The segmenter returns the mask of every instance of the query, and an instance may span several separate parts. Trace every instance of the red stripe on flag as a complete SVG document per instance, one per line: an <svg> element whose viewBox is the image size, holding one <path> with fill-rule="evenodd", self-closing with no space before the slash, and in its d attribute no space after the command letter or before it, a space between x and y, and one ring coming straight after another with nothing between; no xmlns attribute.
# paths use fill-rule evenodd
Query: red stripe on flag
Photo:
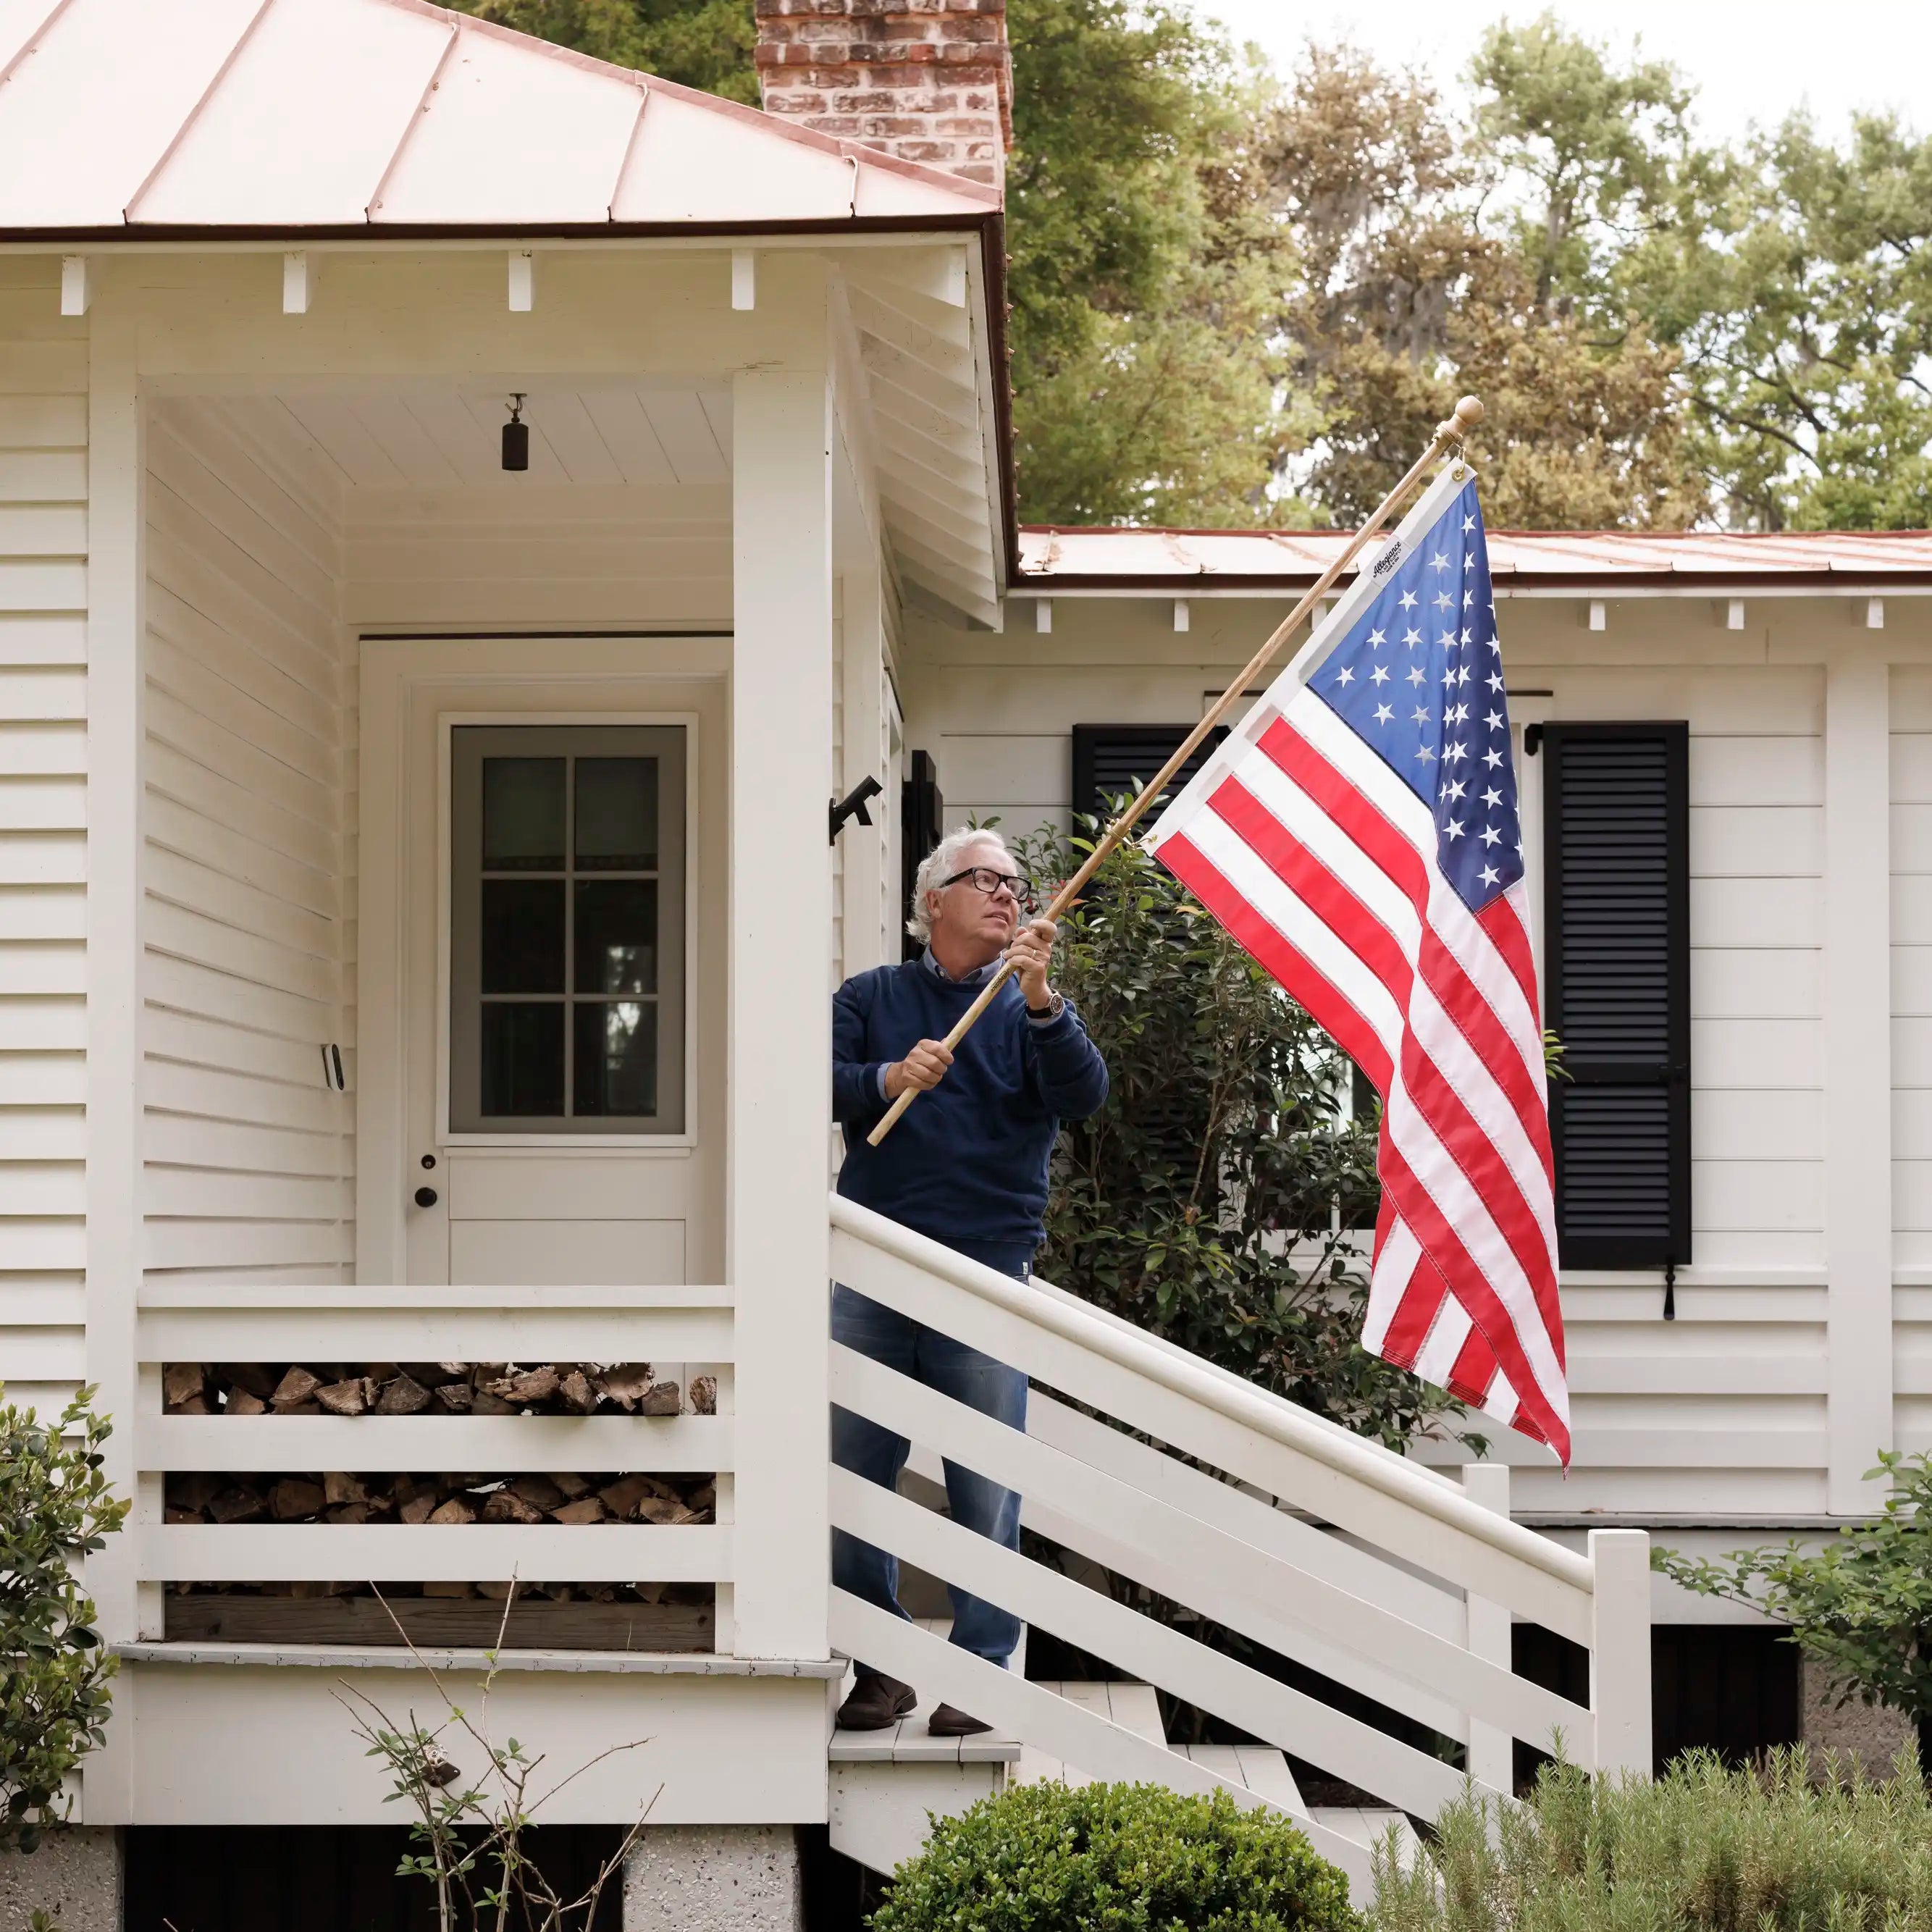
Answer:
<svg viewBox="0 0 1932 1932"><path fill-rule="evenodd" d="M1384 1336L1381 1352L1384 1358L1400 1366L1412 1370L1449 1291L1441 1272L1425 1250L1420 1252ZM1391 1192L1384 1187L1385 1198Z"/></svg>
<svg viewBox="0 0 1932 1932"><path fill-rule="evenodd" d="M1388 1143L1382 1163L1384 1184L1396 1192L1399 1213L1440 1271L1447 1286L1484 1334L1518 1396L1522 1413L1538 1423L1536 1433L1556 1448L1566 1466L1569 1459L1568 1432L1532 1371L1512 1322L1484 1274L1392 1143Z"/></svg>
<svg viewBox="0 0 1932 1932"><path fill-rule="evenodd" d="M1414 845L1352 781L1336 769L1322 753L1283 719L1280 719L1262 736L1258 746L1407 895L1419 914L1426 916L1429 895L1428 869Z"/></svg>
<svg viewBox="0 0 1932 1932"><path fill-rule="evenodd" d="M1164 841L1157 856L1225 926L1240 944L1287 990L1384 1091L1393 1069L1388 1053L1373 1028L1328 978L1258 911L1183 832Z"/></svg>
<svg viewBox="0 0 1932 1932"><path fill-rule="evenodd" d="M1373 1260L1378 1260L1388 1235L1395 1224L1396 1216L1392 1200L1384 1190L1378 1192L1376 1223L1372 1254Z"/></svg>
<svg viewBox="0 0 1932 1932"><path fill-rule="evenodd" d="M1542 1226L1496 1147L1411 1033L1404 1034L1401 1065L1404 1088L1428 1129L1458 1168L1507 1244L1535 1297L1547 1330L1552 1314L1540 1290L1540 1282L1550 1275L1550 1262Z"/></svg>
<svg viewBox="0 0 1932 1932"><path fill-rule="evenodd" d="M1507 893L1490 902L1476 917L1476 922L1488 935L1520 988L1530 1014L1540 1029L1540 1016L1533 954L1528 932L1514 903Z"/></svg>
<svg viewBox="0 0 1932 1932"><path fill-rule="evenodd" d="M1210 802L1214 814L1240 836L1244 842L1385 986L1400 1008L1406 1009L1412 980L1412 966L1398 943L1373 912L1235 778L1232 776L1215 790Z"/></svg>
<svg viewBox="0 0 1932 1932"><path fill-rule="evenodd" d="M1506 1097L1523 1132L1553 1184L1553 1163L1550 1151L1545 1096L1532 1080L1520 1052L1487 1000L1433 927L1424 922L1418 968L1424 982Z"/></svg>
<svg viewBox="0 0 1932 1932"><path fill-rule="evenodd" d="M1498 1368L1496 1357L1480 1328L1472 1326L1444 1385L1462 1400L1480 1406Z"/></svg>

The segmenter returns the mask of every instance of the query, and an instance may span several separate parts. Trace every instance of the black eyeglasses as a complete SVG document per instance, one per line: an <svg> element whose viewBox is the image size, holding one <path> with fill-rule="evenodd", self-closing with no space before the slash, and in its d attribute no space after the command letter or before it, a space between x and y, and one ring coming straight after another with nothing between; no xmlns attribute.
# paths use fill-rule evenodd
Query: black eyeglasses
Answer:
<svg viewBox="0 0 1932 1932"><path fill-rule="evenodd" d="M962 881L970 881L976 890L991 898L1004 887L1022 910L1031 910L1036 901L1032 882L1020 874L1004 873L990 867L974 867L960 871L940 882L941 890Z"/></svg>

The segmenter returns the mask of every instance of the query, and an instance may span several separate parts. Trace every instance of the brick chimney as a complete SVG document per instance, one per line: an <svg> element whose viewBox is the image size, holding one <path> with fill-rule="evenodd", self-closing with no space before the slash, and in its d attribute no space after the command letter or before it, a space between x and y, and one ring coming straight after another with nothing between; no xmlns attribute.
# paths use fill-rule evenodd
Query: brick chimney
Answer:
<svg viewBox="0 0 1932 1932"><path fill-rule="evenodd" d="M1012 141L1012 81L1004 0L755 0L758 38L755 56L765 110L822 131L995 186L1003 182L1004 158Z"/></svg>

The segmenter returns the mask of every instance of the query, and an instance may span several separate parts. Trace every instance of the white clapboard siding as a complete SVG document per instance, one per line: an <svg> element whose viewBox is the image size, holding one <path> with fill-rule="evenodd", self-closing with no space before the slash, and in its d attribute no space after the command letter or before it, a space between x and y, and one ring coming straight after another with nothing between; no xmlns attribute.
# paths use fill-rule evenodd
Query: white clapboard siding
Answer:
<svg viewBox="0 0 1932 1932"><path fill-rule="evenodd" d="M342 542L334 473L292 441L272 447L256 435L249 412L228 404L164 401L154 409L148 437L148 693L143 831L146 1268L151 1281L247 1271L252 1277L315 1282L347 1280L353 1252L352 1101L326 1084L323 1047L341 1041L355 956L344 914L354 895L345 860L346 667L339 606Z"/></svg>
<svg viewBox="0 0 1932 1932"><path fill-rule="evenodd" d="M57 267L50 260L0 262L0 1378L7 1401L54 1413L84 1377L83 1330L86 988L86 772L87 352L85 322L59 316Z"/></svg>
<svg viewBox="0 0 1932 1932"><path fill-rule="evenodd" d="M1896 1260L1906 1268L1932 1263L1932 670L1898 665L1892 671L1889 777L1892 1018L1892 1215ZM1894 1420L1900 1448L1924 1447L1932 1424L1931 1386L1922 1390L1906 1380L1909 1363L1923 1362L1932 1329L1900 1320L1896 1331L1898 1400Z"/></svg>

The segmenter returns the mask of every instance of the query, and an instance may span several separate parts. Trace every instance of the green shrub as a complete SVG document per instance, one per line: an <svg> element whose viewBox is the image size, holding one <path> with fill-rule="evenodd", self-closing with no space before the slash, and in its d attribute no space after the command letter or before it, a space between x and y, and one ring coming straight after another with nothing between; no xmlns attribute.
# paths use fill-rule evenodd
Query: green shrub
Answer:
<svg viewBox="0 0 1932 1932"><path fill-rule="evenodd" d="M1473 1797L1447 1808L1438 1820L1438 1840L1405 1872L1395 1868L1386 1847L1376 1854L1378 1893L1371 1921L1375 1932L1925 1932L1932 1927L1932 1812L1914 1753L1902 1752L1889 1783L1838 1777L1832 1761L1815 1766L1802 1749L1774 1754L1761 1770L1726 1769L1712 1753L1687 1754L1658 1781L1596 1780L1569 1766L1547 1766L1528 1799L1500 1812Z"/></svg>
<svg viewBox="0 0 1932 1932"><path fill-rule="evenodd" d="M1093 1784L1076 1789L1046 1783L1018 1787L936 1825L924 1851L900 1869L891 1898L871 1920L875 1932L1360 1932L1343 1874L1315 1855L1306 1839L1279 1814L1240 1810L1226 1793L1190 1798L1153 1785Z"/></svg>
<svg viewBox="0 0 1932 1932"><path fill-rule="evenodd" d="M1869 1522L1846 1524L1820 1548L1808 1553L1794 1540L1782 1547L1741 1551L1711 1563L1660 1549L1653 1553L1653 1567L1691 1591L1742 1602L1787 1626L1788 1638L1829 1671L1841 1706L1855 1700L1898 1711L1917 1726L1922 1752L1932 1746L1932 1454L1882 1451L1867 1480L1888 1481L1880 1515Z"/></svg>
<svg viewBox="0 0 1932 1932"><path fill-rule="evenodd" d="M82 1388L56 1420L43 1424L33 1410L0 1403L0 1855L35 1850L45 1827L62 1822L71 1806L66 1786L86 1753L103 1743L116 1664L94 1630L95 1606L85 1594L77 1573L86 1557L104 1549L105 1536L121 1527L130 1505L110 1494L100 1446L111 1432L110 1423L89 1410L94 1389Z"/></svg>

